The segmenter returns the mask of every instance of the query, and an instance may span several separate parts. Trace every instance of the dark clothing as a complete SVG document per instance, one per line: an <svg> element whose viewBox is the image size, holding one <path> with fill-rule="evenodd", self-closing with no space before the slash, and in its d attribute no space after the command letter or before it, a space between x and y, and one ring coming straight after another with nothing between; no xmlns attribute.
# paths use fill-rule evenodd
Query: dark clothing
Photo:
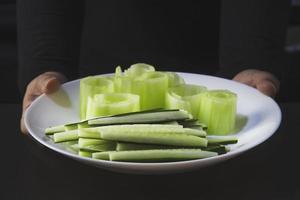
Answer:
<svg viewBox="0 0 300 200"><path fill-rule="evenodd" d="M284 60L283 51L286 29L288 18L289 2L285 0L229 0L223 1L221 6L219 1L143 1L133 0L121 1L113 0L109 1L35 0L19 0L18 5L19 61L20 85L22 92L31 79L45 71L58 71L63 73L70 79L76 78L80 71L80 75L98 74L112 71L117 64L126 67L137 62L145 62L153 65L159 70L184 71L208 74L217 74L229 78L240 71L247 68L255 68L270 71L280 78Z"/></svg>

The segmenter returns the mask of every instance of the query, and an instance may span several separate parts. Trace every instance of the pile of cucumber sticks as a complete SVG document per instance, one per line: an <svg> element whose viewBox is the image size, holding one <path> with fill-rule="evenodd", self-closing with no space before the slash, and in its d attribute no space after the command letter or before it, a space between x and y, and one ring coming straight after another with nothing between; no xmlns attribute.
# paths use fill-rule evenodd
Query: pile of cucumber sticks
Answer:
<svg viewBox="0 0 300 200"><path fill-rule="evenodd" d="M80 156L89 157L95 159L114 161L137 162L167 162L189 160L206 158L216 156L219 154L223 154L229 151L228 144L233 144L238 142L237 137L231 135L225 136L217 136L207 135L206 131L207 127L191 117L193 116L184 110L176 109L157 109L155 110L148 110L95 118L79 121L81 122L50 127L45 130L46 135L52 138L55 143L61 143L68 149L79 154Z"/></svg>

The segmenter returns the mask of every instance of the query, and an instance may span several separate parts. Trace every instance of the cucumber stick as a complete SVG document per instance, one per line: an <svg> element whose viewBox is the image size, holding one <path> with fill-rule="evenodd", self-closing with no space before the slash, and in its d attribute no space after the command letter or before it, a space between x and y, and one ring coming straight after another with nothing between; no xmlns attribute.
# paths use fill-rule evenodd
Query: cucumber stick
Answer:
<svg viewBox="0 0 300 200"><path fill-rule="evenodd" d="M93 139L79 138L78 143L78 145L81 150L94 151L108 151L115 150L116 148L116 143L111 141L104 140L98 139Z"/></svg>
<svg viewBox="0 0 300 200"><path fill-rule="evenodd" d="M209 145L222 144L224 145L229 144L234 144L238 142L238 138L235 136L229 135L231 136L213 136L209 135L211 136L207 136L208 143Z"/></svg>
<svg viewBox="0 0 300 200"><path fill-rule="evenodd" d="M53 139L55 143L70 141L74 140L78 140L78 130L70 130L72 131L68 131L56 133L53 135Z"/></svg>
<svg viewBox="0 0 300 200"><path fill-rule="evenodd" d="M112 116L110 117L103 117L89 120L88 123L90 125L109 125L120 124L124 124L155 123L166 122L182 120L190 119L192 117L188 113L182 110L161 110L163 111L144 112L128 113L128 114Z"/></svg>
<svg viewBox="0 0 300 200"><path fill-rule="evenodd" d="M145 162L149 162L158 161L162 162L169 161L177 161L184 160L201 159L215 156L219 155L215 152L204 151L200 149L159 149L157 150L146 150L124 151L118 151L94 153L92 155L93 158L97 159L101 159L101 157L107 158L107 154L108 154L109 160L112 161L122 161Z"/></svg>
<svg viewBox="0 0 300 200"><path fill-rule="evenodd" d="M61 132L65 131L65 126L63 125L58 125L60 126L55 126L46 128L45 130L45 134L48 135L52 135L54 133Z"/></svg>
<svg viewBox="0 0 300 200"><path fill-rule="evenodd" d="M185 128L178 128L173 125L119 125L117 126L111 126L99 127L97 128L100 134L100 138L102 139L116 141L132 142L137 143L153 144L170 145L175 146L198 147L207 147L207 139L203 138L193 135L189 135L190 130L187 131ZM196 130L193 130L192 133L194 134Z"/></svg>
<svg viewBox="0 0 300 200"><path fill-rule="evenodd" d="M163 145L147 144L130 143L126 142L117 142L116 149L116 151L120 151L137 150L143 150L160 149L169 149L178 148L180 147L172 146Z"/></svg>

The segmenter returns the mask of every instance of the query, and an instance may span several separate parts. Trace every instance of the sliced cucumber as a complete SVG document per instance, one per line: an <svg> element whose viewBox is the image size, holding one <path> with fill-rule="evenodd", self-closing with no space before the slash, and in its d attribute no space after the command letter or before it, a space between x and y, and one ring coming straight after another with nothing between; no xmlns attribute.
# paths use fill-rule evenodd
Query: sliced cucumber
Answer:
<svg viewBox="0 0 300 200"><path fill-rule="evenodd" d="M92 153L92 158L96 159L105 160L109 160L109 153L111 152L108 151L106 152L98 152Z"/></svg>
<svg viewBox="0 0 300 200"><path fill-rule="evenodd" d="M71 124L69 125L65 125L64 128L65 126L65 131L67 131L76 130L77 128L77 124Z"/></svg>
<svg viewBox="0 0 300 200"><path fill-rule="evenodd" d="M79 138L86 138L97 139L101 139L101 136L98 130L99 127L94 127L96 128L83 128L78 130L78 134Z"/></svg>
<svg viewBox="0 0 300 200"><path fill-rule="evenodd" d="M53 136L53 138L55 143L62 142L70 141L74 140L78 140L78 130L70 130L72 131L68 131L56 133Z"/></svg>
<svg viewBox="0 0 300 200"><path fill-rule="evenodd" d="M58 125L60 126L55 126L46 128L45 130L45 134L47 135L51 135L58 132L64 132L65 130L65 126L63 125Z"/></svg>
<svg viewBox="0 0 300 200"><path fill-rule="evenodd" d="M116 143L111 141L104 140L98 139L91 139L79 138L78 143L78 145L81 150L96 151L108 151L115 150L116 148Z"/></svg>
<svg viewBox="0 0 300 200"><path fill-rule="evenodd" d="M119 141L139 143L152 144L157 144L177 146L198 147L207 147L207 139L203 138L193 135L188 135L187 133L192 131L181 128L177 128L172 125L156 125L122 125L99 127L97 128L100 134L100 138L103 139L115 141ZM194 132L197 130L193 130L193 134Z"/></svg>
<svg viewBox="0 0 300 200"><path fill-rule="evenodd" d="M188 113L182 110L161 110L163 111L145 112L140 112L130 113L122 115L118 115L109 117L105 117L94 119L89 120L88 123L90 125L104 125L123 124L127 124L152 123L167 122L181 120L190 119L191 117Z"/></svg>
<svg viewBox="0 0 300 200"><path fill-rule="evenodd" d="M175 161L186 160L199 159L211 157L219 155L215 152L203 151L200 149L161 149L159 150L145 150L125 151L113 152L109 152L109 160L114 161L123 161L144 162L154 162L152 161L160 162ZM94 153L92 158L96 158L100 156L98 155L104 156L102 154L98 153Z"/></svg>
<svg viewBox="0 0 300 200"><path fill-rule="evenodd" d="M215 145L211 146L212 145L208 146L202 150L210 151L215 152L217 152L219 154L224 154L228 152L229 150L229 148L223 145Z"/></svg>
<svg viewBox="0 0 300 200"><path fill-rule="evenodd" d="M229 135L231 136L215 136L209 135L211 136L207 136L208 143L209 145L222 144L224 145L229 144L234 144L238 142L238 138L235 136Z"/></svg>
<svg viewBox="0 0 300 200"><path fill-rule="evenodd" d="M116 151L120 151L137 150L143 150L160 149L169 149L178 148L180 147L172 146L161 145L147 144L132 143L124 142L117 142Z"/></svg>
<svg viewBox="0 0 300 200"><path fill-rule="evenodd" d="M86 157L90 157L91 158L93 153L89 151L80 150L78 153L79 156Z"/></svg>

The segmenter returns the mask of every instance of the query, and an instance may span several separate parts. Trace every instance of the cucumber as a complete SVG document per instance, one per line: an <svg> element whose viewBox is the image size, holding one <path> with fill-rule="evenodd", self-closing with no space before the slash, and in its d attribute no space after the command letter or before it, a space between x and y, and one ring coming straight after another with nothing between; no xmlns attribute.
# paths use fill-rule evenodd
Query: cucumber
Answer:
<svg viewBox="0 0 300 200"><path fill-rule="evenodd" d="M212 146L208 146L202 150L210 151L215 152L217 152L219 154L224 154L228 152L229 150L229 148L223 145L214 145Z"/></svg>
<svg viewBox="0 0 300 200"><path fill-rule="evenodd" d="M74 140L78 140L78 130L70 130L72 131L68 131L56 133L53 136L54 142L56 143L70 141Z"/></svg>
<svg viewBox="0 0 300 200"><path fill-rule="evenodd" d="M103 117L89 120L88 123L90 125L104 125L125 124L137 124L154 123L167 122L181 120L190 119L191 117L188 113L182 110L161 110L163 111L145 112L140 112L130 113L122 115L117 115L109 117Z"/></svg>
<svg viewBox="0 0 300 200"><path fill-rule="evenodd" d="M90 157L91 158L93 153L89 151L80 150L78 153L79 156L86 157Z"/></svg>
<svg viewBox="0 0 300 200"><path fill-rule="evenodd" d="M100 134L98 130L98 128L81 128L83 129L79 129L78 132L78 136L81 138L86 138L97 139L101 139Z"/></svg>
<svg viewBox="0 0 300 200"><path fill-rule="evenodd" d="M207 127L204 123L200 123L197 119L190 119L188 120L178 121L179 124L183 125L183 127L193 128L198 127L196 128L200 127L199 128L201 127L204 131L205 129L206 131Z"/></svg>
<svg viewBox="0 0 300 200"><path fill-rule="evenodd" d="M108 152L110 162L111 161L123 161L144 162L151 162L155 161L158 162L177 161L186 160L199 159L211 157L216 156L219 154L215 152L203 151L200 149L160 149L158 150L140 150L130 151ZM103 156L104 158L107 154L97 153L93 153L93 158L99 159L99 157Z"/></svg>
<svg viewBox="0 0 300 200"><path fill-rule="evenodd" d="M135 150L143 150L160 149L167 149L178 148L180 147L170 146L162 145L146 144L133 143L123 142L117 142L116 149L116 151L120 151Z"/></svg>
<svg viewBox="0 0 300 200"><path fill-rule="evenodd" d="M51 135L58 132L64 132L65 130L65 126L63 125L58 125L60 126L55 126L46 128L45 130L45 134L47 135Z"/></svg>
<svg viewBox="0 0 300 200"><path fill-rule="evenodd" d="M77 128L77 124L71 124L69 125L65 125L64 128L65 126L65 131L67 131L76 130Z"/></svg>
<svg viewBox="0 0 300 200"><path fill-rule="evenodd" d="M78 145L81 150L94 151L108 151L115 150L116 148L116 143L111 141L96 139L91 139L79 138L78 143Z"/></svg>
<svg viewBox="0 0 300 200"><path fill-rule="evenodd" d="M209 135L211 136L207 136L208 143L209 145L222 144L224 145L229 144L234 144L238 142L238 138L235 136L215 136Z"/></svg>
<svg viewBox="0 0 300 200"><path fill-rule="evenodd" d="M100 138L103 139L115 141L120 141L137 143L154 144L170 145L175 146L198 147L207 147L207 139L203 138L194 135L190 135L187 133L192 133L194 134L196 130L191 131L183 128L179 128L173 127L175 125L117 125L115 126L111 126L99 127L97 128L100 134Z"/></svg>
<svg viewBox="0 0 300 200"><path fill-rule="evenodd" d="M109 160L109 155L110 151L106 151L108 152L98 152L92 153L92 158L96 159L105 160Z"/></svg>

